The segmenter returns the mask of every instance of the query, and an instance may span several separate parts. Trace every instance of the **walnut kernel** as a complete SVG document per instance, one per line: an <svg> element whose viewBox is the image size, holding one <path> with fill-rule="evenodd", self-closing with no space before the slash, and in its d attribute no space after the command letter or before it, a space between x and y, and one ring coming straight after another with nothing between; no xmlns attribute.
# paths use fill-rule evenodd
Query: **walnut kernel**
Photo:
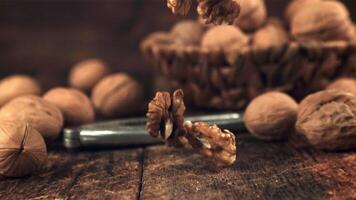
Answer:
<svg viewBox="0 0 356 200"><path fill-rule="evenodd" d="M197 0L199 4L198 5L197 11L206 24L211 24L209 23L218 24L216 25L225 23L229 24L233 24L234 22L238 17L240 13L240 6L236 1L232 0Z"/></svg>

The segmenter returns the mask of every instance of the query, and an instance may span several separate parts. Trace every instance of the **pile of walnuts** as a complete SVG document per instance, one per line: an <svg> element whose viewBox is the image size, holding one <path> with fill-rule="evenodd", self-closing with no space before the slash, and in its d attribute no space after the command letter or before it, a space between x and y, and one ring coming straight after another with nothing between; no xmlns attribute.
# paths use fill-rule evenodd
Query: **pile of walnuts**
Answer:
<svg viewBox="0 0 356 200"><path fill-rule="evenodd" d="M0 147L0 175L7 177L22 177L33 173L39 170L45 163L47 156L47 145L49 145L58 138L64 125L70 126L74 126L90 123L95 120L96 115L106 118L120 116L125 116L136 112L142 102L142 98L143 94L141 85L127 74L121 73L109 74L109 68L105 63L97 59L89 59L76 64L72 69L69 75L69 86L52 88L43 94L40 84L34 79L26 75L13 75L5 78L0 81ZM91 97L87 96L91 93Z"/></svg>
<svg viewBox="0 0 356 200"><path fill-rule="evenodd" d="M291 133L295 133L307 140L309 144L319 149L328 150L344 150L356 148L356 80L351 78L340 78L329 85L325 90L317 92L308 96L301 101L299 105L288 95L278 92L270 92L263 94L252 101L247 108L244 117L246 126L250 133L263 140L278 140L287 138Z"/></svg>

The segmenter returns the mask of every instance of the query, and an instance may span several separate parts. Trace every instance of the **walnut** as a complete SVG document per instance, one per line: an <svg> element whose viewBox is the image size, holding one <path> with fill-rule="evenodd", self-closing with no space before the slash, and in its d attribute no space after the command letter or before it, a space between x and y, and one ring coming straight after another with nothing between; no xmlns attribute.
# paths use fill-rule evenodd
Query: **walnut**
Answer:
<svg viewBox="0 0 356 200"><path fill-rule="evenodd" d="M240 6L236 1L232 0L197 0L199 4L198 5L197 11L198 13L205 22L205 23L210 24L210 23L217 24L227 23L228 24L233 24L235 20L236 20L240 13Z"/></svg>
<svg viewBox="0 0 356 200"><path fill-rule="evenodd" d="M330 90L338 90L355 94L356 96L356 80L352 78L341 78L336 80L329 85L328 85L327 89Z"/></svg>
<svg viewBox="0 0 356 200"><path fill-rule="evenodd" d="M230 165L234 163L236 159L236 147L235 136L227 130L222 130L215 125L210 126L202 122L193 123L189 121L184 122L184 117L185 107L183 99L183 91L180 89L174 92L172 96L166 92L157 92L155 98L149 103L147 115L147 132L153 137L160 137L170 146L181 147L190 144L194 151L213 160L216 165Z"/></svg>
<svg viewBox="0 0 356 200"><path fill-rule="evenodd" d="M356 96L350 93L336 90L325 90L307 96L300 104L298 111L298 116L296 126L297 131L305 137L309 143L317 148L327 150L342 150L351 149L356 147Z"/></svg>
<svg viewBox="0 0 356 200"><path fill-rule="evenodd" d="M0 120L0 174L6 177L20 177L25 176L31 174L40 170L45 163L47 156L46 146L44 141L40 133L33 128L29 124L20 121Z"/></svg>
<svg viewBox="0 0 356 200"><path fill-rule="evenodd" d="M189 12L192 2L192 0L167 0L167 7L171 10L173 14L187 15L188 11Z"/></svg>
<svg viewBox="0 0 356 200"><path fill-rule="evenodd" d="M295 39L301 42L316 41L331 41L340 40L351 41L355 36L355 31L352 24L347 8L340 2L336 1L318 1L320 2L315 2L299 10L292 19L291 24L291 32Z"/></svg>
<svg viewBox="0 0 356 200"><path fill-rule="evenodd" d="M65 121L67 125L80 125L92 122L94 121L95 117L94 109L90 100L84 93L77 89L69 88L58 87L50 90L45 94L44 93L43 99L49 102L58 107L61 111L63 115Z"/></svg>
<svg viewBox="0 0 356 200"><path fill-rule="evenodd" d="M244 31L253 31L264 25L267 19L267 13L266 6L264 0L233 0L236 2L241 6L241 12L238 18L236 18L234 24L241 28Z"/></svg>
<svg viewBox="0 0 356 200"><path fill-rule="evenodd" d="M8 102L14 98L24 95L32 94L35 95L40 95L41 91L41 88L37 81L30 77L25 75L12 75L1 80L0 85L0 107L4 105Z"/></svg>
<svg viewBox="0 0 356 200"><path fill-rule="evenodd" d="M282 23L277 19L270 19L266 25L260 29L253 35L252 39L252 43L255 48L262 48L264 49L274 47L280 47L289 42L288 34L283 27Z"/></svg>
<svg viewBox="0 0 356 200"><path fill-rule="evenodd" d="M228 52L232 46L244 46L248 44L249 42L249 37L246 35L237 27L225 25L219 25L221 26L216 26L207 31L203 37L202 42L202 47L214 51L219 51Z"/></svg>
<svg viewBox="0 0 356 200"><path fill-rule="evenodd" d="M235 135L226 129L222 130L215 125L211 126L202 122L197 122L193 123L189 121L187 121L183 124L187 131L186 136L188 140L190 145L200 154L207 157L212 159L217 165L230 165L234 163L236 159L236 148Z"/></svg>
<svg viewBox="0 0 356 200"><path fill-rule="evenodd" d="M100 81L102 78L108 74L110 70L106 64L102 61L98 59L89 59L80 62L75 65L71 70L69 76L69 84L70 86L81 90L87 93L89 93L96 83Z"/></svg>
<svg viewBox="0 0 356 200"><path fill-rule="evenodd" d="M200 43L202 36L204 32L202 25L195 21L191 20L186 20L178 23L172 28L171 33L172 37L174 37L174 40L176 44L185 45L196 45L196 46L200 45Z"/></svg>
<svg viewBox="0 0 356 200"><path fill-rule="evenodd" d="M132 79L129 75L122 73L115 73L117 74L112 74L105 77L94 86L92 93L91 98L95 108L98 112L100 114L105 117L110 117L123 116L132 114L140 109L140 105L142 101L143 95L143 91L142 87L136 80Z"/></svg>
<svg viewBox="0 0 356 200"><path fill-rule="evenodd" d="M291 22L292 19L295 15L297 13L302 9L310 5L308 4L313 3L321 1L322 0L291 0L287 7L285 11L285 17L288 22Z"/></svg>
<svg viewBox="0 0 356 200"><path fill-rule="evenodd" d="M185 131L183 127L185 107L183 100L184 95L182 90L176 90L171 97L168 92L157 92L153 100L149 103L148 107L147 118L147 129L149 134L153 137L160 137L167 142L168 145L178 146L182 146L184 143L181 137L185 135Z"/></svg>
<svg viewBox="0 0 356 200"><path fill-rule="evenodd" d="M12 100L0 109L0 118L5 119L23 121L28 123L34 128L41 133L45 140L48 142L55 140L59 135L63 126L63 117L61 111L55 106L39 97L31 95L24 96L18 97Z"/></svg>
<svg viewBox="0 0 356 200"><path fill-rule="evenodd" d="M246 109L244 117L246 127L250 132L252 134L258 138L265 140L278 140L286 138L293 128L296 120L298 104L289 96L283 93L277 92L269 92L259 96L252 100Z"/></svg>

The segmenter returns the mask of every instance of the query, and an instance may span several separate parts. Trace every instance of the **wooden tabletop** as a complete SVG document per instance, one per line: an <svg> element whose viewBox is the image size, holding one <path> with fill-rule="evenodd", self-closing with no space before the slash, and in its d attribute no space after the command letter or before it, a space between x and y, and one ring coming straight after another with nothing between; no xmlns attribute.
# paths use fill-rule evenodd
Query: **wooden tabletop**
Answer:
<svg viewBox="0 0 356 200"><path fill-rule="evenodd" d="M174 149L163 146L158 146L92 151L69 152L62 148L50 149L47 165L40 174L19 179L0 179L0 199L157 199L294 199L356 199L356 151L328 153L286 142L265 142L258 140L247 134L239 134L238 139L238 158L236 163L232 166L224 168L217 168L198 155L192 154L190 150Z"/></svg>

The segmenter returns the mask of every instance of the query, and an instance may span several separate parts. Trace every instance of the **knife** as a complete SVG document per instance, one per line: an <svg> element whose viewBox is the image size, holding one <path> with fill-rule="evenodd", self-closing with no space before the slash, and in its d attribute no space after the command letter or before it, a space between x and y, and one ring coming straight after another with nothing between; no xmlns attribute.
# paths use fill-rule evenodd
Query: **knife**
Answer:
<svg viewBox="0 0 356 200"><path fill-rule="evenodd" d="M69 127L64 129L63 134L63 143L66 148L71 149L77 149L83 147L115 147L137 145L145 145L161 143L163 140L151 137L146 130L146 117L121 119L110 121L93 123L77 127ZM243 121L243 113L220 113L216 114L199 115L187 117L184 119L192 122L201 121L210 124L215 124L222 128L231 130L235 132L244 131L245 127Z"/></svg>

